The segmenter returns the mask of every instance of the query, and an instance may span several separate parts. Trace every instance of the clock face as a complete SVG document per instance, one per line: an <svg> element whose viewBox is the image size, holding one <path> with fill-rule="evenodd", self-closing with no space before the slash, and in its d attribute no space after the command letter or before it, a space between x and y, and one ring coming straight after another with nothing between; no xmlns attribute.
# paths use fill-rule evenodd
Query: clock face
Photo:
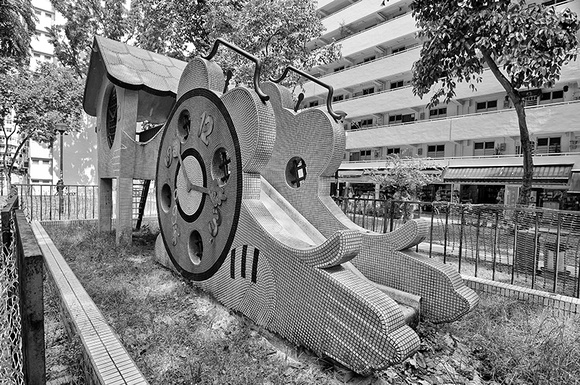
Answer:
<svg viewBox="0 0 580 385"><path fill-rule="evenodd" d="M159 222L163 239L170 258L184 276L200 281L210 278L221 266L229 251L233 241L240 213L242 180L240 147L236 132L226 107L218 96L209 90L198 88L187 93L181 97L168 120L161 142L157 163L157 174L156 185Z"/></svg>

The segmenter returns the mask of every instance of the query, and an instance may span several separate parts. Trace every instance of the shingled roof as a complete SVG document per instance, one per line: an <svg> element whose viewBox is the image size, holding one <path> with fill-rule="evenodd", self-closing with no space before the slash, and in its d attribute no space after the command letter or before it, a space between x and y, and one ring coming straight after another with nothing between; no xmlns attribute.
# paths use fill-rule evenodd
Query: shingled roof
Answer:
<svg viewBox="0 0 580 385"><path fill-rule="evenodd" d="M165 96L175 96L176 94L180 77L187 63L103 37L95 36L84 93L83 108L88 115L96 116L97 110L97 95L105 75L114 85L133 90L142 90L154 95Z"/></svg>

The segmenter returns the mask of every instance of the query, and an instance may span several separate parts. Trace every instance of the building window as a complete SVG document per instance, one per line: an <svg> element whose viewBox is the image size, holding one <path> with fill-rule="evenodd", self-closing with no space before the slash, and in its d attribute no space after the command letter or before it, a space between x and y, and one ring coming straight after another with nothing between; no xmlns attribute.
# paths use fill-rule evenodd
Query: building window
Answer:
<svg viewBox="0 0 580 385"><path fill-rule="evenodd" d="M344 95L336 95L338 96L333 96L333 97L332 101L335 102L342 101L344 99Z"/></svg>
<svg viewBox="0 0 580 385"><path fill-rule="evenodd" d="M392 54L395 54L400 52L405 51L406 47L404 46L396 48L395 47L392 51Z"/></svg>
<svg viewBox="0 0 580 385"><path fill-rule="evenodd" d="M441 117L443 116L447 116L447 108L445 107L446 108L430 109L429 113L430 117L437 117L437 116Z"/></svg>
<svg viewBox="0 0 580 385"><path fill-rule="evenodd" d="M486 111L497 110L497 100L489 100L491 101L478 102L476 105L476 111L480 112L482 111Z"/></svg>
<svg viewBox="0 0 580 385"><path fill-rule="evenodd" d="M370 61L375 60L376 56L371 56L363 59L363 63L369 62Z"/></svg>
<svg viewBox="0 0 580 385"><path fill-rule="evenodd" d="M345 68L345 66L341 66L336 68L335 67L334 72L338 72L344 70Z"/></svg>
<svg viewBox="0 0 580 385"><path fill-rule="evenodd" d="M364 119L360 121L360 125L361 127L365 127L372 126L373 124L373 119Z"/></svg>
<svg viewBox="0 0 580 385"><path fill-rule="evenodd" d="M389 118L389 124L393 124L411 122L415 120L415 114L413 113L411 114L404 114L390 115Z"/></svg>
<svg viewBox="0 0 580 385"><path fill-rule="evenodd" d="M312 101L309 103L309 107L314 107L319 105L319 101L315 100L317 101Z"/></svg>
<svg viewBox="0 0 580 385"><path fill-rule="evenodd" d="M364 150L360 151L360 160L370 160L371 158L371 150Z"/></svg>
<svg viewBox="0 0 580 385"><path fill-rule="evenodd" d="M400 154L401 152L400 148L388 148L387 151L387 155L396 154Z"/></svg>
<svg viewBox="0 0 580 385"><path fill-rule="evenodd" d="M427 157L436 158L440 158L445 156L445 146L446 145L443 144L439 145L431 145L427 146Z"/></svg>
<svg viewBox="0 0 580 385"><path fill-rule="evenodd" d="M374 87L370 87L370 88L363 89L363 95L366 95L374 93Z"/></svg>
<svg viewBox="0 0 580 385"><path fill-rule="evenodd" d="M561 137L550 137L548 138L538 138L536 147L535 152L538 153L557 153L561 152Z"/></svg>
<svg viewBox="0 0 580 385"><path fill-rule="evenodd" d="M486 142L475 142L474 145L474 156L490 155L494 155L495 151L495 142L493 141L488 141Z"/></svg>
<svg viewBox="0 0 580 385"><path fill-rule="evenodd" d="M540 100L543 101L548 101L562 99L564 98L564 93L563 89L558 91L546 92L542 92Z"/></svg>
<svg viewBox="0 0 580 385"><path fill-rule="evenodd" d="M390 89L394 89L398 88L403 87L404 83L404 81L402 80L398 81L391 82Z"/></svg>

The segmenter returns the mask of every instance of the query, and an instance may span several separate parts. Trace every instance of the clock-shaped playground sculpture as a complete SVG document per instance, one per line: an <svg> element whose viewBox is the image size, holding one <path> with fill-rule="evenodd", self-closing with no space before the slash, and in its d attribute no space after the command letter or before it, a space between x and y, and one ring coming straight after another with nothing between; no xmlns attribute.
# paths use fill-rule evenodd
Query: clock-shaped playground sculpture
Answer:
<svg viewBox="0 0 580 385"><path fill-rule="evenodd" d="M308 133L296 132L285 123L284 116L308 121L307 111L293 112L291 97L275 83L268 81L265 94L259 83L260 60L225 41L218 40L207 58L197 57L188 64L180 79L176 103L165 125L157 159L156 180L157 203L163 250L179 272L209 292L227 307L240 312L271 331L363 374L401 361L419 348L419 339L413 328L421 312L421 292L441 290L441 300L424 295L431 304L426 314L435 318L439 308L446 313L445 320L456 319L471 310L477 301L471 291L458 283L456 274L432 264L425 265L425 276L432 277L433 282L419 282L428 289L413 294L391 289L364 276L353 264L366 243L364 230L354 227L320 228L307 218L318 211L321 217L338 214L315 203L317 190L308 186L325 186L328 175L333 175L341 161L344 148L344 132L338 116L327 102L328 111L316 110L310 130L324 130L326 143L313 158L297 149L291 150L295 139L308 142ZM255 62L254 88L238 87L229 90L221 68L212 60L220 43ZM422 227L412 224L377 241L388 245L379 249L385 259L380 263L388 267L391 255L405 255L399 250L410 247L422 239ZM393 266L393 272L411 282L418 271L406 272L399 264Z"/></svg>

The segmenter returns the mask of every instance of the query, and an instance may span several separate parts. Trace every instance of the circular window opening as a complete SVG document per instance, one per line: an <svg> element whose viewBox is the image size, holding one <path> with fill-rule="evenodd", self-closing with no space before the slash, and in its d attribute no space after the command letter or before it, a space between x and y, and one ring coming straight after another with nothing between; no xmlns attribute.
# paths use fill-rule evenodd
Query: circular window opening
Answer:
<svg viewBox="0 0 580 385"><path fill-rule="evenodd" d="M168 213L171 207L172 201L172 194L170 186L168 184L164 184L162 187L161 192L161 206L164 212Z"/></svg>
<svg viewBox="0 0 580 385"><path fill-rule="evenodd" d="M179 116L178 123L178 134L182 142L186 141L188 137L190 132L191 122L190 115L188 110L182 110Z"/></svg>
<svg viewBox="0 0 580 385"><path fill-rule="evenodd" d="M293 157L287 164L285 173L287 184L294 188L299 188L306 178L307 174L306 166L305 162L302 158L298 157Z"/></svg>
<svg viewBox="0 0 580 385"><path fill-rule="evenodd" d="M203 251L203 242L200 233L195 230L189 235L188 249L188 253L190 259L194 265L199 265L201 262Z"/></svg>
<svg viewBox="0 0 580 385"><path fill-rule="evenodd" d="M214 153L212 160L212 178L217 181L219 186L224 186L227 182L231 173L231 158L225 148L222 147L217 149Z"/></svg>
<svg viewBox="0 0 580 385"><path fill-rule="evenodd" d="M114 141L117 125L117 119L118 111L116 90L114 86L110 93L107 107L106 126L106 132L108 144L111 149Z"/></svg>

